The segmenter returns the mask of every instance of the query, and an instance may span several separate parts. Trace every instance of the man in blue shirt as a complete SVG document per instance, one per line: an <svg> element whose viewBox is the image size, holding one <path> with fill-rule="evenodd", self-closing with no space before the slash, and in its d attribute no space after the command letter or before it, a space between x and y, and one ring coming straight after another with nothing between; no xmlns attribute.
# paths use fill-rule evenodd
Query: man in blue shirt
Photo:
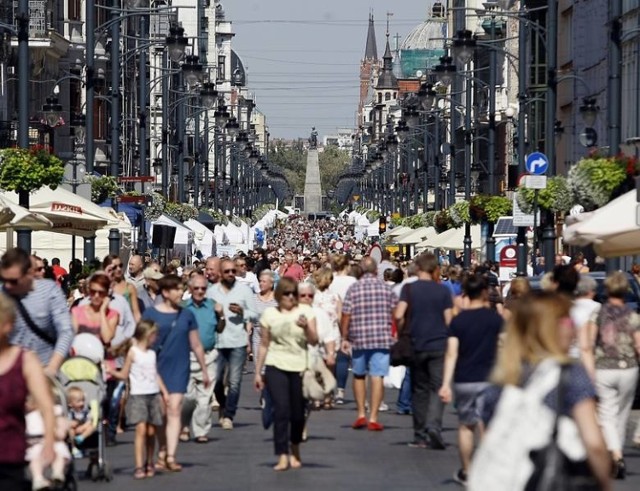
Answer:
<svg viewBox="0 0 640 491"><path fill-rule="evenodd" d="M206 387L203 383L202 370L194 354L191 352L190 381L183 406L182 421L183 430L180 438L184 441L189 440L189 423L191 423L194 438L197 443L208 443L208 434L212 425L212 413L211 406L215 382L217 353L215 347L217 339L217 333L224 328L224 315L222 306L206 296L208 282L204 275L197 273L191 276L189 283L191 298L185 301L184 307L193 313L197 323L199 335L205 354L205 361L207 372L212 383Z"/></svg>

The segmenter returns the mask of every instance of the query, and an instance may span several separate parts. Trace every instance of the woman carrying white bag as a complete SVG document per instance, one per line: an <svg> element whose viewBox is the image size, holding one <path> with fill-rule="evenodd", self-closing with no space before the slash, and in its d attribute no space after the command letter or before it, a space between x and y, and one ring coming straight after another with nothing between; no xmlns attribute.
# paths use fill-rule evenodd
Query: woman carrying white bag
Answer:
<svg viewBox="0 0 640 491"><path fill-rule="evenodd" d="M491 491L611 490L611 461L596 417L595 390L583 366L570 361L567 352L574 336L574 329L569 315L571 300L556 293L536 292L526 296L514 305L511 318L507 325L505 338L492 379L494 385L486 392L484 421L488 424L487 432L474 457L468 478L468 489L472 491Z"/></svg>

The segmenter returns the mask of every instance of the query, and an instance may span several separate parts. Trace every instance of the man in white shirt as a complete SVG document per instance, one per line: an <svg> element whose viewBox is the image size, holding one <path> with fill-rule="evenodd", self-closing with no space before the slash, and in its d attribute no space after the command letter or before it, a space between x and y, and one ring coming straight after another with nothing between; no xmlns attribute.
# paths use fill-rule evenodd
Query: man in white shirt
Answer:
<svg viewBox="0 0 640 491"><path fill-rule="evenodd" d="M236 280L240 283L245 284L251 289L254 294L258 294L260 290L258 280L256 276L253 272L249 271L247 265L246 258L241 256L237 256L234 261L236 269Z"/></svg>
<svg viewBox="0 0 640 491"><path fill-rule="evenodd" d="M577 340L579 337L579 331L584 328L589 321L594 311L601 305L594 300L597 287L597 283L595 279L587 274L581 274L576 289L576 297L570 312L570 316L575 327L575 338L570 347L569 354L572 358L580 359L580 351Z"/></svg>

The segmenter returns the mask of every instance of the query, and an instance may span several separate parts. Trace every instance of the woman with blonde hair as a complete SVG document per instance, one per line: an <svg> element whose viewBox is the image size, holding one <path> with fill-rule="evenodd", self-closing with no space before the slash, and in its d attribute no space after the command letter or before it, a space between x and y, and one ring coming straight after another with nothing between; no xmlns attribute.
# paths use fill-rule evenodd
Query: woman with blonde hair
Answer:
<svg viewBox="0 0 640 491"><path fill-rule="evenodd" d="M594 310L585 329L580 330L580 343L582 360L595 383L598 399L598 410L600 422L614 465L614 474L617 479L625 479L626 469L622 451L626 435L626 428L632 406L638 378L638 354L640 354L640 316L625 304L625 297L630 287L626 273L614 272L607 277L604 283L608 298L605 304Z"/></svg>
<svg viewBox="0 0 640 491"><path fill-rule="evenodd" d="M595 389L583 366L572 362L567 353L573 337L573 327L570 316L571 300L565 296L550 292L535 292L526 295L514 305L511 318L507 323L503 347L500 351L492 377L493 386L485 392L483 419L488 425L487 434L475 458L477 466L473 465L469 481L470 489L479 489L481 481L485 483L491 478L481 468L489 453L482 450L482 445L491 445L492 419L496 417L496 427L503 423L509 410L508 399L501 405L501 395L507 386L522 387L531 399L536 393L526 392L530 382L535 387L543 405L559 415L567 418L562 420L563 430L575 425L571 432L561 431L558 437L562 448L566 435L574 435L569 441L575 451L586 456L586 460L571 460L570 468L574 477L597 480L597 489L611 490L609 476L611 467L603 436L596 417ZM524 446L531 435L526 428L521 428L522 434L511 436ZM516 468L519 462L514 451L514 462L505 462L501 464ZM558 391L562 383L562 400L558 400ZM550 392L540 389L552 385ZM545 413L539 411L535 415L542 418ZM540 421L542 427L545 421L549 427L549 420ZM553 438L550 430L549 439Z"/></svg>

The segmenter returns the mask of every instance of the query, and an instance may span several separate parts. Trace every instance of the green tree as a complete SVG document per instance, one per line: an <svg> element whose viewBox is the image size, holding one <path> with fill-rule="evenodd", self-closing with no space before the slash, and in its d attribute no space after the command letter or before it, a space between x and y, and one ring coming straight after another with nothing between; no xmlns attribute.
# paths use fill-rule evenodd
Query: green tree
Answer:
<svg viewBox="0 0 640 491"><path fill-rule="evenodd" d="M326 194L328 190L335 189L339 174L349 166L351 158L349 152L333 145L325 147L323 151L319 155L319 163L321 178L322 191Z"/></svg>
<svg viewBox="0 0 640 491"><path fill-rule="evenodd" d="M292 144L288 144L283 141L275 141L271 146L269 153L269 161L281 167L295 194L302 194L304 190L305 175L306 167L306 153L303 146L302 141L297 141Z"/></svg>

